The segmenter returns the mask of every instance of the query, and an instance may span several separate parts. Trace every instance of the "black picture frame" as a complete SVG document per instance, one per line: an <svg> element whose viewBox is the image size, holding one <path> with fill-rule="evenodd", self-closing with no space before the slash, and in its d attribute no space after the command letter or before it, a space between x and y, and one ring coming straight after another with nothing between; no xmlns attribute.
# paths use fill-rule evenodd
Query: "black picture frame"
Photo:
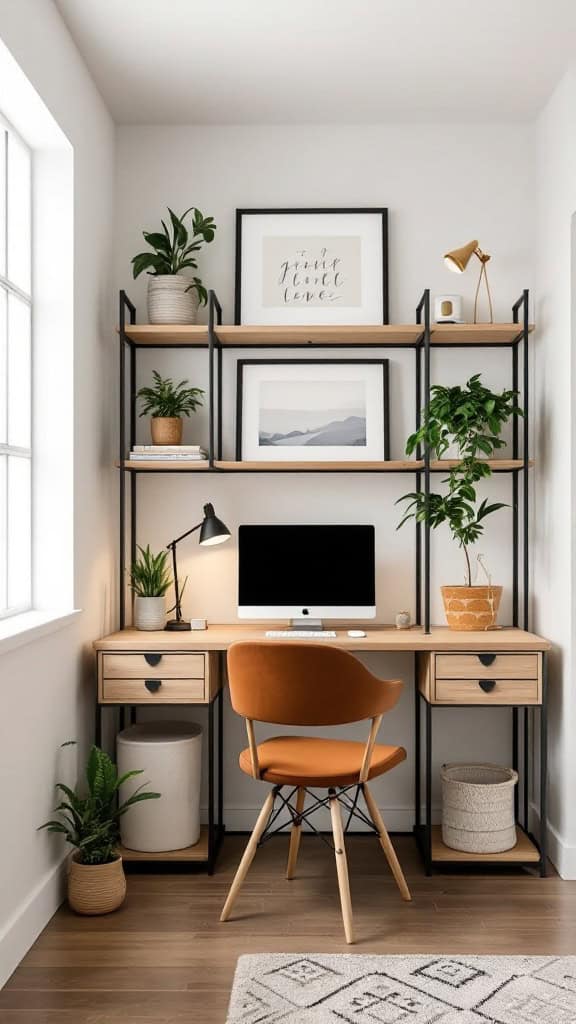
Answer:
<svg viewBox="0 0 576 1024"><path fill-rule="evenodd" d="M383 301L382 324L389 324L389 277L388 254L388 208L382 207L368 207L316 208L300 207L296 208L236 208L235 260L235 287L234 320L235 325L240 325L242 321L242 228L243 218L252 215L261 215L272 214L276 215L357 214L373 214L381 217L382 231L382 291Z"/></svg>
<svg viewBox="0 0 576 1024"><path fill-rule="evenodd" d="M332 358L304 359L300 358L286 359L263 358L257 359L238 360L236 367L236 461L243 462L242 445L243 407L243 383L244 367L253 365L376 365L382 366L383 382L383 399L384 403L383 418L383 435L384 461L388 461L390 457L390 414L389 391L389 359L375 359L368 358L360 359Z"/></svg>

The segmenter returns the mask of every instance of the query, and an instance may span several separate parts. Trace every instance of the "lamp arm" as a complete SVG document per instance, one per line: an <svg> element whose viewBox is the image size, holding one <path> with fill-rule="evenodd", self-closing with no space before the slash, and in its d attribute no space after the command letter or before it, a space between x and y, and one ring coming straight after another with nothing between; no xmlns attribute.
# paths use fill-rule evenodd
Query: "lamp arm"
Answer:
<svg viewBox="0 0 576 1024"><path fill-rule="evenodd" d="M168 549L171 549L181 541L193 533L200 529L202 525L202 521L192 528L169 543L167 546Z"/></svg>
<svg viewBox="0 0 576 1024"><path fill-rule="evenodd" d="M182 620L182 615L180 597L180 592L178 578L176 552L176 547L178 543L202 527L202 522L195 526L177 538L171 541L167 546L167 550L171 550L174 581L175 595L175 605L176 621L179 622Z"/></svg>

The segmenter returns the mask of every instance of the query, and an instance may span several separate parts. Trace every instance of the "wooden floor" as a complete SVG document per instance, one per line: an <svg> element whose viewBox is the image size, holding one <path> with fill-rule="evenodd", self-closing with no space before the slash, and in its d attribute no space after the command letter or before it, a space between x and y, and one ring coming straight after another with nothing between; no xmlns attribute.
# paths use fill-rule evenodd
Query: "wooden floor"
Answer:
<svg viewBox="0 0 576 1024"><path fill-rule="evenodd" d="M222 926L217 919L245 839L237 836L226 839L217 875L129 875L127 904L108 918L81 918L61 908L0 995L0 1024L207 1024L223 1024L236 960L243 953L272 952L347 952L396 953L409 952L545 954L576 954L576 883L562 882L556 875L544 880L517 870L499 874L437 874L431 879L424 878L411 838L394 840L413 892L413 904L402 903L377 842L370 837L349 838L348 844L357 944L348 948L343 941L333 856L324 844L309 836L303 838L296 879L288 883L283 876L288 839L274 837L258 853L231 920Z"/></svg>

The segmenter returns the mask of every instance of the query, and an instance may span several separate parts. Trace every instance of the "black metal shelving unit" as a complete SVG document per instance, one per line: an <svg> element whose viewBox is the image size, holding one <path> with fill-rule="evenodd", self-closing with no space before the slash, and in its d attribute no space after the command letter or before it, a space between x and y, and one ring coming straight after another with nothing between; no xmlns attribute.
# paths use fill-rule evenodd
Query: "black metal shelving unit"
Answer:
<svg viewBox="0 0 576 1024"><path fill-rule="evenodd" d="M136 309L124 290L119 294L119 443L118 447L120 506L119 542L120 546L119 614L121 630L126 624L126 559L135 560L137 520L138 478L143 473L167 472L164 466L145 468L126 465L127 456L136 439L136 361L139 348L207 349L208 361L208 466L191 465L169 468L171 473L196 473L203 480L205 473L238 473L238 465L223 463L222 392L224 352L234 350L266 347L265 343L243 336L224 345L218 335L222 326L222 307L214 291L209 291L207 331L189 341L149 341L142 344L131 336L130 327L136 324ZM430 291L425 289L416 308L414 341L402 342L382 340L362 342L361 348L414 350L415 428L421 425L421 410L429 406L431 383L431 354L434 349L510 348L512 387L519 392L524 414L521 431L516 417L512 426L512 466L498 471L511 475L512 555L512 626L529 629L529 439L530 435L529 368L529 292L525 289L512 307L512 323L517 326L503 342L487 335L467 342L434 340L430 316ZM421 764L422 747L419 690L415 682L417 768L415 786L417 812L416 831L428 870L431 866L431 777L432 708L427 706L425 756L426 826L420 824ZM432 474L446 468L433 465L428 446L417 452L414 467L383 465L359 469L341 465L322 469L250 467L240 472L261 473L327 472L332 473L414 473L416 489L430 495ZM431 533L429 525L415 525L415 609L417 621L426 633L430 633L431 583L430 579ZM524 795L524 822L527 827L528 809L528 708L513 709L513 761L517 767L519 744L519 711L523 711ZM545 811L546 775L546 692L541 714L541 813ZM341 343L275 340L271 347L297 349L347 347ZM219 746L222 750L222 718L219 714ZM541 842L541 870L546 853Z"/></svg>

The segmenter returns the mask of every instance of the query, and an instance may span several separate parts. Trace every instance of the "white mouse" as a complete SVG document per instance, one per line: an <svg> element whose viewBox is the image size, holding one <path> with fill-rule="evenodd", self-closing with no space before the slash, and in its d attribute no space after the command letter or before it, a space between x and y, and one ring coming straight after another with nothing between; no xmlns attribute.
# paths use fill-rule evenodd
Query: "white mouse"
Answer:
<svg viewBox="0 0 576 1024"><path fill-rule="evenodd" d="M366 637L366 632L359 630L348 630L347 635L351 638L362 638Z"/></svg>

